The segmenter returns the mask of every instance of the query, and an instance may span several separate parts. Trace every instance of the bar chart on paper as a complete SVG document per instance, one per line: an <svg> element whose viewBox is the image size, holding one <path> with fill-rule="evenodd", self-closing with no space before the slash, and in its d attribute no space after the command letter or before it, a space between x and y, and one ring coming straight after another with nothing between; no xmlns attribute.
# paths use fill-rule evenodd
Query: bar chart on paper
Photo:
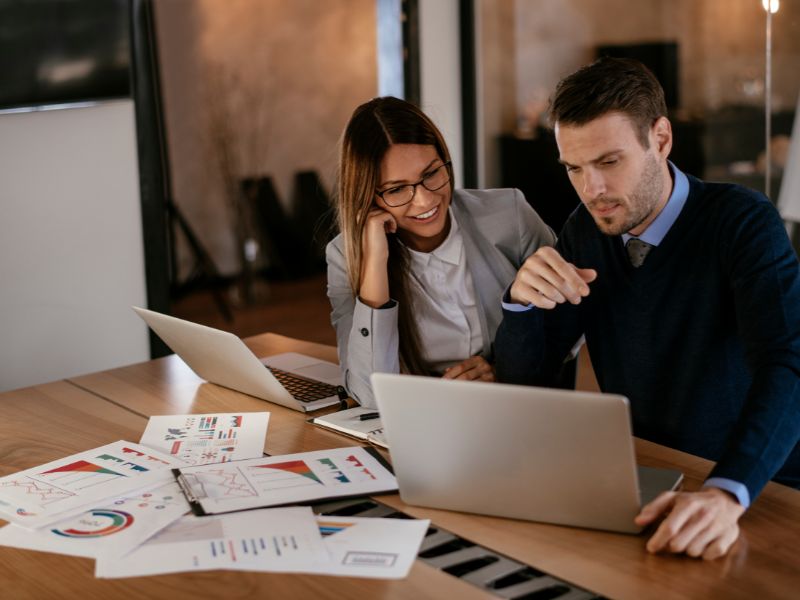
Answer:
<svg viewBox="0 0 800 600"><path fill-rule="evenodd" d="M248 478L252 480L260 493L269 493L273 491L299 487L330 486L344 485L359 482L374 480L375 476L357 457L350 455L342 459L329 457L319 458L308 462L301 460L252 466L248 468Z"/></svg>
<svg viewBox="0 0 800 600"><path fill-rule="evenodd" d="M249 476L259 491L265 493L289 488L322 485L322 481L318 478L305 461L297 460L281 463L275 463L267 465L258 465L249 467Z"/></svg>
<svg viewBox="0 0 800 600"><path fill-rule="evenodd" d="M84 460L82 460L40 473L40 477L61 487L76 491L88 488L98 484L102 484L114 479L126 477L126 475Z"/></svg>

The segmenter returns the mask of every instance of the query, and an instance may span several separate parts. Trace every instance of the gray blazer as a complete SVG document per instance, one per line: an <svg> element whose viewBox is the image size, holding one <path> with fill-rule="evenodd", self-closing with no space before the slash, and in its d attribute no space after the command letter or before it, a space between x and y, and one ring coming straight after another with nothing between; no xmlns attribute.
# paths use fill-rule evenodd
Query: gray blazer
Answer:
<svg viewBox="0 0 800 600"><path fill-rule="evenodd" d="M463 239L467 264L474 284L484 342L482 355L491 360L494 336L502 318L501 297L525 259L541 246L555 244L555 235L529 205L520 191L515 189L495 189L491 190L455 190L451 201L452 215L457 220ZM399 345L397 325L398 308L373 309L362 303L351 291L347 275L342 238L340 234L326 246L328 273L327 293L332 306L331 320L337 335L338 355L345 384L351 396L364 406L376 407L369 378L373 372L399 373Z"/></svg>

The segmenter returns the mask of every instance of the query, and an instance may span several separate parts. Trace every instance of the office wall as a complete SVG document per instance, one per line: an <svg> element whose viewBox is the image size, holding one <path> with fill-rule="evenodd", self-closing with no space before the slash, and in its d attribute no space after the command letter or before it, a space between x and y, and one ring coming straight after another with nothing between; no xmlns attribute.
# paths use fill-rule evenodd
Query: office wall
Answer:
<svg viewBox="0 0 800 600"><path fill-rule="evenodd" d="M764 99L751 84L763 80L766 16L759 0L649 0L645 1L609 0L601 3L593 0L515 0L517 79L518 83L517 104L521 107L532 98L547 97L560 78L594 57L594 48L600 44L621 44L675 39L679 44L680 104L684 109L698 114L728 104L757 104ZM773 35L773 61L776 109L793 108L797 86L797 65L800 60L800 37L797 32L800 2L781 2L781 10L774 16Z"/></svg>
<svg viewBox="0 0 800 600"><path fill-rule="evenodd" d="M544 110L557 82L564 76L593 59L596 45L674 40L679 43L680 105L685 116L695 116L733 104L763 105L765 13L759 0L645 0L638 2L626 0L505 0L480 0L480 44L482 92L486 174L484 185L499 185L499 163L495 136L498 131L511 132L520 116ZM796 75L800 57L800 2L784 1L773 22L773 107L776 111L794 107L800 83Z"/></svg>
<svg viewBox="0 0 800 600"><path fill-rule="evenodd" d="M143 305L146 300L135 127L132 101L116 101L88 107L0 115L0 290L0 391L34 384L149 359L147 329L130 309L131 304Z"/></svg>
<svg viewBox="0 0 800 600"><path fill-rule="evenodd" d="M293 191L293 177L296 170L317 169L328 191L333 186L338 138L355 106L377 95L376 12L374 0L166 0L155 4L166 122L174 196L223 273L232 274L238 272L230 207L218 161L222 146L212 118L218 108L230 113L222 132L232 143L232 168L238 176L271 175L287 208ZM186 273L187 255L182 253L180 274Z"/></svg>

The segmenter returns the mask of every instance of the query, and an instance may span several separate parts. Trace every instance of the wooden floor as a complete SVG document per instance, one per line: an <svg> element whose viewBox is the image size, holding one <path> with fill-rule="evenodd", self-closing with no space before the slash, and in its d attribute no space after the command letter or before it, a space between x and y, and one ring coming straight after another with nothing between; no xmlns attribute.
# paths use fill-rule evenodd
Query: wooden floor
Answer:
<svg viewBox="0 0 800 600"><path fill-rule="evenodd" d="M195 292L173 303L173 314L178 317L234 333L241 338L268 332L329 345L336 345L335 333L330 321L330 306L326 294L326 277L324 273L304 279L289 281L259 281L256 294L261 296L261 300L248 304L239 302L234 288L222 292L233 309L233 321L227 321L216 305L212 294L208 291ZM580 353L576 388L582 390L599 390L586 351Z"/></svg>
<svg viewBox="0 0 800 600"><path fill-rule="evenodd" d="M222 292L231 305L234 318L229 323L215 304L212 294L208 291L195 292L173 303L173 314L178 317L231 332L242 338L268 332L330 345L336 345L335 333L330 321L330 306L326 294L326 278L324 273L304 279L289 281L272 281L260 280L257 289L261 299L249 304L238 302L234 287Z"/></svg>

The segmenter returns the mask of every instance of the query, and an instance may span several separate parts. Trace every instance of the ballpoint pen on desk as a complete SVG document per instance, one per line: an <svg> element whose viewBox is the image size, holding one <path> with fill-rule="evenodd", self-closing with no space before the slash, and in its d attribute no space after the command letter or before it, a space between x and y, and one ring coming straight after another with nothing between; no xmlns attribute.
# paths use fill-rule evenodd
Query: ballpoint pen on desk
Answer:
<svg viewBox="0 0 800 600"><path fill-rule="evenodd" d="M359 416L359 420L362 421L370 420L375 419L380 417L379 413L377 412L367 412L369 413L364 413Z"/></svg>

